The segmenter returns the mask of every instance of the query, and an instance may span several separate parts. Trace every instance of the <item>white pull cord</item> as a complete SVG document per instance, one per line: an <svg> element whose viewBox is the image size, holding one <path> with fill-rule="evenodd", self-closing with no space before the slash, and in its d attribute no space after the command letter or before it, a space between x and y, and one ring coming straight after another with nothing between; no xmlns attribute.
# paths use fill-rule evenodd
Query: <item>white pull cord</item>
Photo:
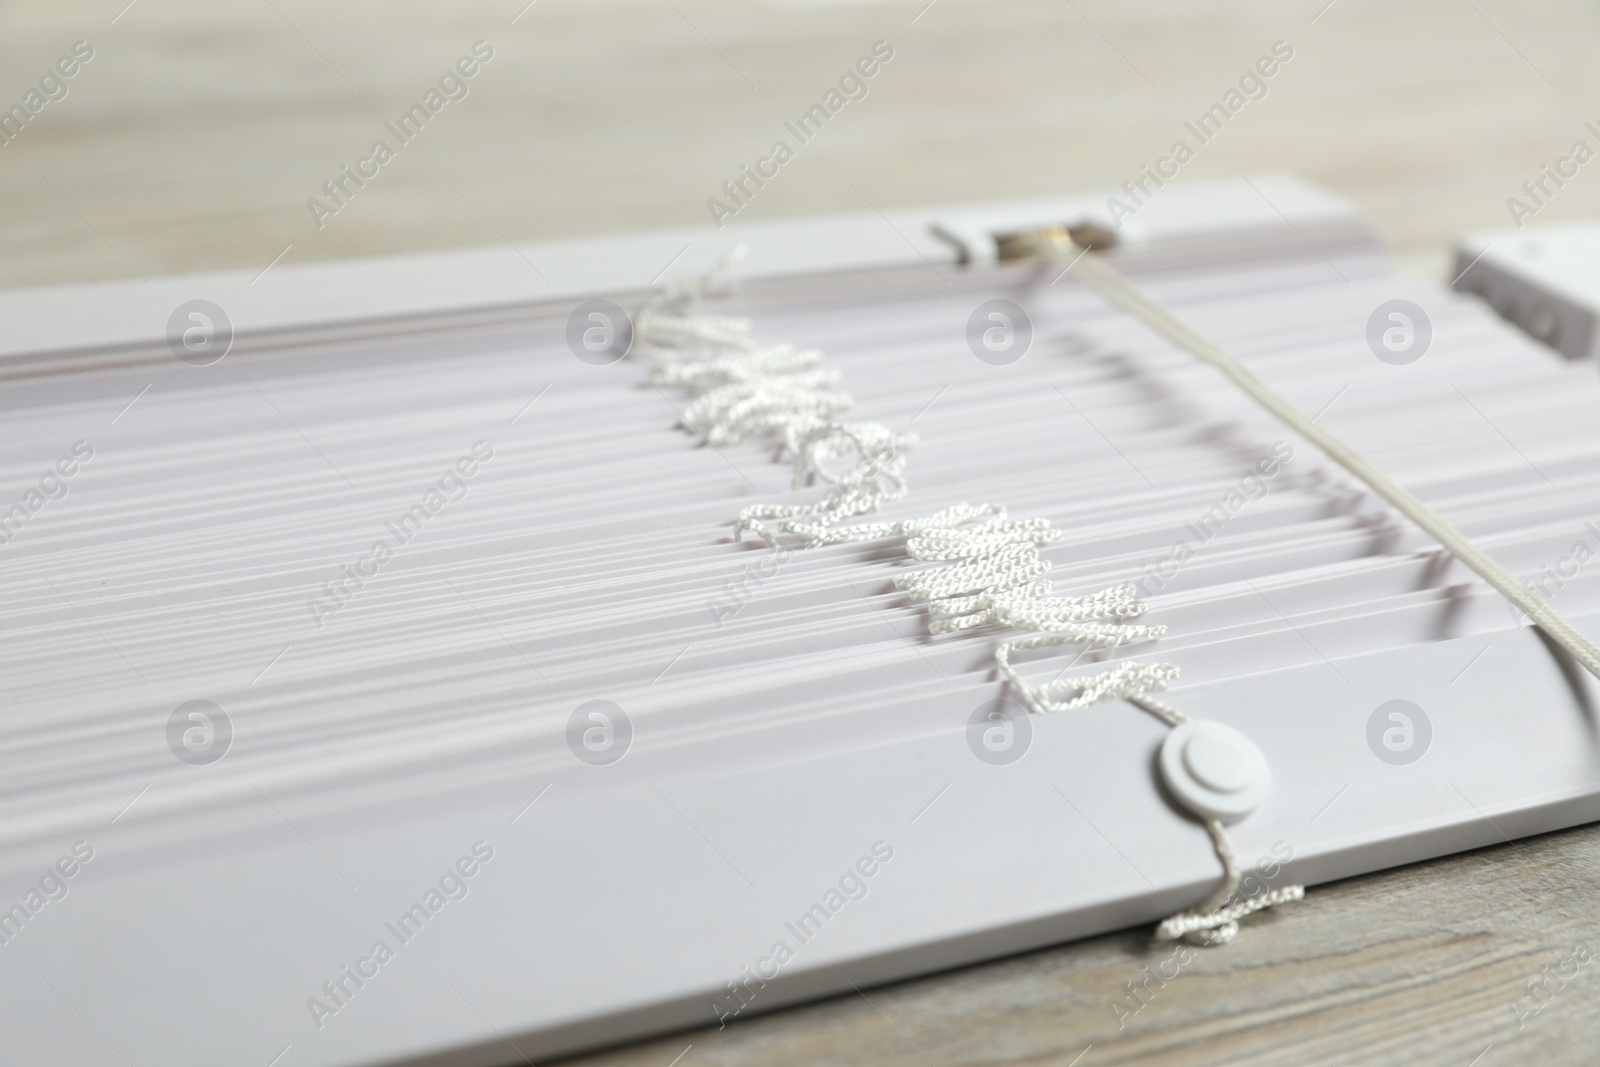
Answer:
<svg viewBox="0 0 1600 1067"><path fill-rule="evenodd" d="M884 504L902 499L906 495L905 452L916 439L913 434L897 434L878 423L822 423L808 426L794 434L790 448L795 464L792 486L800 489L809 479L830 485L822 500L808 505L752 505L742 510L733 534L737 540L748 530L771 542L778 534L801 537L805 548L839 541L834 524L847 519L875 512ZM853 454L854 464L837 475L828 470L828 461Z"/></svg>
<svg viewBox="0 0 1600 1067"><path fill-rule="evenodd" d="M1193 331L1166 309L1148 297L1088 247L1077 251L1066 233L1050 229L1031 236L1031 245L1039 256L1062 265L1099 294L1190 354L1217 368L1271 414L1311 442L1383 498L1510 601L1596 677L1600 679L1600 650L1542 599L1521 585L1514 577L1453 526L1408 491L1398 486L1333 434L1313 423L1229 354Z"/></svg>
<svg viewBox="0 0 1600 1067"><path fill-rule="evenodd" d="M1130 582L1084 597L1053 597L1039 549L1061 535L1046 519L1010 520L1000 505L959 504L922 519L839 526L841 521L871 513L906 496L905 453L916 438L874 423L839 423L833 419L854 404L849 396L834 390L839 372L820 366L822 354L785 345L756 347L747 320L688 311L745 251L739 245L705 274L663 292L642 307L634 322L637 350L652 362L651 382L698 392L682 421L715 447L777 434L794 460L794 488L815 480L830 486L820 501L804 505L754 505L741 510L734 537L749 531L772 543L779 536L799 537L804 547L901 537L911 559L945 564L897 578L897 586L929 607L931 633L940 634L993 625L1030 635L1000 642L995 661L1032 714L1047 714L1116 699L1128 700L1174 727L1191 722L1186 715L1150 697L1178 676L1176 666L1128 661L1104 672L1030 686L1011 664L1012 652L1067 645L1109 649L1162 635L1164 626L1126 623L1145 610ZM1236 936L1239 918L1262 908L1302 898L1302 886L1285 886L1255 899L1228 904L1241 878L1236 856L1221 820L1202 818L1225 870L1223 880L1205 903L1163 921L1156 936L1203 945L1224 944ZM843 457L852 463L837 474L829 466Z"/></svg>
<svg viewBox="0 0 1600 1067"><path fill-rule="evenodd" d="M1084 597L1055 597L1045 576L1051 568L1038 549L1061 535L1046 519L1009 520L1003 507L991 504L974 506L962 503L923 519L840 528L830 531L831 542L903 537L911 559L944 563L897 578L896 586L928 604L931 633L952 633L989 625L1033 633L999 643L995 660L1031 713L1042 715L1117 699L1127 700L1174 727L1193 722L1186 714L1151 697L1179 675L1176 666L1127 661L1108 671L1049 682L1037 688L1027 683L1009 662L1013 651L1067 645L1111 649L1164 634L1165 626L1125 623L1146 609L1130 582ZM1203 903L1163 920L1155 936L1205 946L1226 944L1237 935L1239 919L1258 910L1304 898L1301 885L1282 886L1256 898L1229 903L1242 879L1237 857L1222 821L1202 817L1224 871L1222 882Z"/></svg>
<svg viewBox="0 0 1600 1067"><path fill-rule="evenodd" d="M1304 899L1304 887L1298 884L1279 887L1256 897L1231 904L1226 903L1240 884L1241 873L1236 853L1222 823L1215 818L1203 820L1225 872L1223 880L1209 898L1194 908L1169 917L1158 926L1155 937L1159 940L1175 940L1181 937L1190 944L1209 946L1227 944L1238 934L1240 918L1266 908Z"/></svg>
<svg viewBox="0 0 1600 1067"><path fill-rule="evenodd" d="M704 274L664 290L641 308L634 321L635 349L653 364L649 375L654 385L690 390L697 396L683 413L683 424L715 447L776 435L794 460L793 488L817 481L829 487L820 501L803 505L754 505L743 510L735 530L736 539L748 529L770 540L777 535L796 535L811 543L825 543L830 528L841 521L871 513L906 494L905 453L917 440L913 433L896 433L874 422L844 423L835 420L855 403L848 394L835 390L841 372L822 366L822 353L789 345L757 346L748 320L696 312L691 309L745 253L743 245L735 247ZM831 469L841 458L850 461L843 471Z"/></svg>

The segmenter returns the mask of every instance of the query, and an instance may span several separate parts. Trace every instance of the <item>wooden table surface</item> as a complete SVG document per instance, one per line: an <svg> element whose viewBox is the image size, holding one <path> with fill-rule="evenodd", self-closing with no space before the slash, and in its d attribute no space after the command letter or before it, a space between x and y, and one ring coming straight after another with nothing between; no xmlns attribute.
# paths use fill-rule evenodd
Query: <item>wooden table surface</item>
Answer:
<svg viewBox="0 0 1600 1067"><path fill-rule="evenodd" d="M585 0L388 0L58 0L0 4L0 107L18 101L80 39L94 55L0 152L0 285L25 286L404 252L710 222L705 202L881 39L895 51L869 88L752 200L745 218L1033 195L1121 184L1159 156L1277 40L1294 55L1176 180L1291 170L1353 198L1407 267L1441 277L1453 234L1511 223L1507 201L1580 138L1600 145L1583 123L1600 119L1600 9L1586 3L1495 0L1114 3L1110 0ZM1148 983L1142 1010L1119 1020L1113 1005L1164 955L1143 928L588 1057L590 1067L802 1064L881 1065L1326 1064L1592 1064L1600 1061L1599 966L1567 962L1600 951L1600 832L1591 827L1312 890L1304 903L1252 920L1235 945L1204 952L1171 981ZM319 228L307 204L479 40L494 51L456 99ZM1600 213L1600 163L1590 164L1539 207L1538 221Z"/></svg>

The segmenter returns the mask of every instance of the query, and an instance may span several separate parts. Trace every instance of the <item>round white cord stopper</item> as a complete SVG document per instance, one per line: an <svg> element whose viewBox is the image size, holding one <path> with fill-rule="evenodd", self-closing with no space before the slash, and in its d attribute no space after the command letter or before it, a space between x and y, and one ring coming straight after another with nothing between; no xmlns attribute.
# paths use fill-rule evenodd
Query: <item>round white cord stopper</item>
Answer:
<svg viewBox="0 0 1600 1067"><path fill-rule="evenodd" d="M1180 803L1201 818L1233 823L1254 811L1265 797L1271 779L1268 764L1258 747L1242 733L1218 722L1195 720L1181 724L1171 731L1161 747L1159 762L1165 784Z"/></svg>

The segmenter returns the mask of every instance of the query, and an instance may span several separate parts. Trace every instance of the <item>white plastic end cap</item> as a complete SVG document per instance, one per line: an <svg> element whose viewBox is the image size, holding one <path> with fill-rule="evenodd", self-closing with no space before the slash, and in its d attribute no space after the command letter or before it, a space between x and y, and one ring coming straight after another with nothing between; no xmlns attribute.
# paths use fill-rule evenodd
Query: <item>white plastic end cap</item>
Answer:
<svg viewBox="0 0 1600 1067"><path fill-rule="evenodd" d="M1162 776L1169 790L1183 806L1200 817L1234 822L1255 811L1265 797L1270 783L1270 768L1258 747L1244 734L1219 722L1197 720L1182 724L1172 730L1161 747L1159 760Z"/></svg>

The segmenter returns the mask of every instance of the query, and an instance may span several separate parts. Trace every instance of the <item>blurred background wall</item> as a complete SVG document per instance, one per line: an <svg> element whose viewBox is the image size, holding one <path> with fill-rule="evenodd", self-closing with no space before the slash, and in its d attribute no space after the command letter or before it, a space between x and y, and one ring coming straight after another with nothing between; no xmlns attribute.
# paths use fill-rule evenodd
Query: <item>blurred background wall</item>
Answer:
<svg viewBox="0 0 1600 1067"><path fill-rule="evenodd" d="M711 226L706 204L881 39L895 50L862 99L850 103L755 196L741 218L1019 196L1118 185L1166 152L1192 122L1280 40L1294 55L1183 169L1176 180L1293 170L1352 198L1409 267L1441 277L1456 232L1511 223L1506 201L1581 138L1600 148L1584 121L1600 121L1600 10L1571 0L1416 0L1114 2L1107 0L501 0L38 0L0 3L0 108L20 103L78 40L95 53L0 150L0 285L21 286L269 264L522 241L655 226ZM384 130L480 40L494 57L402 148ZM384 136L397 154L319 228L306 203ZM1600 212L1600 161L1548 196L1537 221Z"/></svg>

